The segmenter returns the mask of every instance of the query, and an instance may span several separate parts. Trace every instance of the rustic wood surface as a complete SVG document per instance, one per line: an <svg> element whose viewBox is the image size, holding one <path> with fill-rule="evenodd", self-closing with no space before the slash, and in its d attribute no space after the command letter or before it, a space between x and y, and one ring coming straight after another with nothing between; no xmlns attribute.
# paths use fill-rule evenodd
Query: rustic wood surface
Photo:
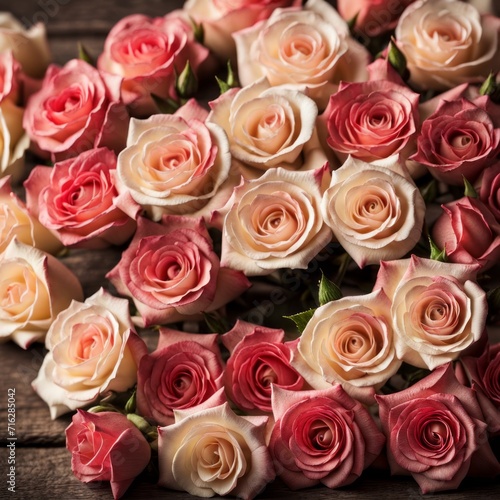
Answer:
<svg viewBox="0 0 500 500"><path fill-rule="evenodd" d="M50 420L48 407L36 395L30 385L37 373L44 355L44 348L38 344L25 351L12 343L0 344L0 498L39 499L54 498L63 499L76 499L113 498L108 484L83 484L72 475L70 467L70 454L65 448L65 429L72 418L66 415L55 421ZM100 52L106 32L123 16L134 13L162 15L183 5L181 0L1 0L0 10L9 10L27 25L40 21L46 22L54 61L61 64L77 55L77 43L81 41L92 55L97 56ZM258 499L285 498L308 500L334 497L342 500L361 498L414 499L423 497L413 479L399 477L391 478L386 470L370 470L353 485L334 492L320 487L292 493L278 480L268 486ZM103 251L72 251L62 259L80 278L87 297L105 283L104 275L119 259L120 251L116 249ZM6 479L8 450L6 446L7 429L6 408L7 393L10 388L15 388L16 408L16 493L8 492ZM465 480L459 491L440 495L426 495L426 499L462 500L472 498L497 498L500 491L500 481L481 481ZM134 483L124 497L132 499L151 498L169 498L173 500L193 498L184 493L168 491L157 487L151 475L143 474ZM154 346L154 333L146 333L148 345Z"/></svg>

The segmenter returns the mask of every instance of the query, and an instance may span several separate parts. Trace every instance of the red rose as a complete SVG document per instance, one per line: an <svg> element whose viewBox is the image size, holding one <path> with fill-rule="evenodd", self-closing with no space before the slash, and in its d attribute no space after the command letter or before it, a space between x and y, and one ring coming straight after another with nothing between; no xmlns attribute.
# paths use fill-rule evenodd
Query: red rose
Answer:
<svg viewBox="0 0 500 500"><path fill-rule="evenodd" d="M149 462L151 454L151 448L141 432L122 414L111 412L91 413L78 409L66 431L67 448L72 454L72 471L81 482L110 481L114 499L120 498L126 491L136 476L140 474Z"/></svg>

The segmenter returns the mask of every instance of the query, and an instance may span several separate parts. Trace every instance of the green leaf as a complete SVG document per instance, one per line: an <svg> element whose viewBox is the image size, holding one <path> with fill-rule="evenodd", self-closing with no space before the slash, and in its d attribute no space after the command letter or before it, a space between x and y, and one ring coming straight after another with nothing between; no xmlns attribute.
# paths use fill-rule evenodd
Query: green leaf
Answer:
<svg viewBox="0 0 500 500"><path fill-rule="evenodd" d="M127 401L124 407L124 409L125 413L134 413L136 410L136 392L135 390Z"/></svg>
<svg viewBox="0 0 500 500"><path fill-rule="evenodd" d="M429 183L421 188L421 194L423 198L426 203L430 203L434 201L436 199L438 192L438 184L436 180L432 179Z"/></svg>
<svg viewBox="0 0 500 500"><path fill-rule="evenodd" d="M447 257L446 253L444 249L442 250L438 247L437 246L429 236L430 251L431 249L430 255L430 259L435 260L441 262L445 262L447 261Z"/></svg>
<svg viewBox="0 0 500 500"><path fill-rule="evenodd" d="M157 95L152 93L151 96L158 109L160 113L167 114L171 114L175 112L180 107L179 103L175 102L174 100L169 98L165 99Z"/></svg>
<svg viewBox="0 0 500 500"><path fill-rule="evenodd" d="M329 302L337 300L342 298L342 293L340 289L334 282L329 280L323 273L319 285L319 301L320 305L324 305Z"/></svg>
<svg viewBox="0 0 500 500"><path fill-rule="evenodd" d="M81 61L82 60L95 67L96 65L95 61L81 42L78 42L78 57Z"/></svg>
<svg viewBox="0 0 500 500"><path fill-rule="evenodd" d="M478 195L476 191L470 182L464 177L463 176L464 184L464 196L472 198L478 198Z"/></svg>
<svg viewBox="0 0 500 500"><path fill-rule="evenodd" d="M398 47L394 38L391 38L391 41L389 45L388 60L391 65L405 81L409 78L409 72L407 68L407 61L405 56L401 50Z"/></svg>
<svg viewBox="0 0 500 500"><path fill-rule="evenodd" d="M310 319L311 319L316 309L311 309L289 316L284 316L284 318L289 319L293 321L297 327L300 333L302 333Z"/></svg>
<svg viewBox="0 0 500 500"><path fill-rule="evenodd" d="M211 332L222 334L228 331L229 327L225 318L218 314L214 313L203 312L204 320L208 327Z"/></svg>

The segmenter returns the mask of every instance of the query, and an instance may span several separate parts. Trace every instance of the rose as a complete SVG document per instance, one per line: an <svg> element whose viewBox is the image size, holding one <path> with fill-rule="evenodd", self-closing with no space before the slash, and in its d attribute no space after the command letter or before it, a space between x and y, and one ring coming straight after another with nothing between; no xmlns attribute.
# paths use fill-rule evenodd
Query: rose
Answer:
<svg viewBox="0 0 500 500"><path fill-rule="evenodd" d="M22 200L12 191L10 184L10 176L0 179L0 256L7 247L10 242L15 238L21 243L35 247L43 251L54 254L61 248L61 244L35 217L31 216Z"/></svg>
<svg viewBox="0 0 500 500"><path fill-rule="evenodd" d="M137 388L137 407L138 413L160 425L168 425L174 423L174 410L191 408L199 405L211 397L222 387L223 367L221 355L217 343L218 334L200 334L186 333L164 328L160 330L160 336L157 349L153 353L142 358L139 366Z"/></svg>
<svg viewBox="0 0 500 500"><path fill-rule="evenodd" d="M128 247L123 253L120 262L106 276L113 284L121 295L131 297L141 317L137 322L146 325L172 323L193 315L216 310L241 294L250 284L243 274L220 266L219 259L212 247L212 241L202 220L178 216L164 216L161 225L140 217L135 235Z"/></svg>
<svg viewBox="0 0 500 500"><path fill-rule="evenodd" d="M132 115L147 115L157 112L157 108L151 97L151 93L161 98L175 97L176 74L180 74L188 61L193 72L197 76L201 64L208 58L208 50L195 41L192 23L179 10L162 17L151 18L141 14L130 15L123 18L112 28L105 40L103 52L97 60L98 69L122 77L122 93L124 101L129 107Z"/></svg>
<svg viewBox="0 0 500 500"><path fill-rule="evenodd" d="M320 118L327 128L327 142L341 160L345 161L347 155L367 161L382 159L403 151L412 145L418 123L418 109L419 95L413 92L407 87L388 80L378 80L360 83L340 84L338 92L330 97L327 108Z"/></svg>
<svg viewBox="0 0 500 500"><path fill-rule="evenodd" d="M0 12L0 53L12 51L14 58L19 61L25 73L34 78L41 78L51 60L50 50L46 36L46 26L42 23L37 23L26 30L24 26L8 12Z"/></svg>
<svg viewBox="0 0 500 500"><path fill-rule="evenodd" d="M48 329L58 313L66 308L73 299L79 300L83 295L81 286L75 275L57 259L39 250L14 239L9 244L0 257L0 342L11 339L26 350L35 341L43 342Z"/></svg>
<svg viewBox="0 0 500 500"><path fill-rule="evenodd" d="M126 148L119 154L117 167L118 187L122 195L131 196L135 202L141 205L154 220L159 220L164 213L209 217L211 211L225 202L229 196L232 182L229 178L231 163L228 140L224 132L218 125L211 123L203 123L209 113L191 99L173 115L154 115L144 120L132 118ZM129 206L120 204L125 211L131 215Z"/></svg>
<svg viewBox="0 0 500 500"><path fill-rule="evenodd" d="M369 56L365 48L349 36L348 26L332 6L322 0L309 0L302 9L290 8L276 8L269 18L233 34L236 43L239 80L243 87L265 76L273 86L286 84L308 89L310 97L316 101L320 110L325 109L329 96L336 91L336 86L341 80L350 81L361 81L367 78L366 68Z"/></svg>
<svg viewBox="0 0 500 500"><path fill-rule="evenodd" d="M290 390L300 391L304 384L303 378L291 365L292 354L295 350L297 342L283 342L285 333L281 330L254 325L238 320L233 328L221 337L223 343L230 353L225 370L225 385L228 396L239 408L248 411L260 411L268 413L272 412L271 397L271 387L279 387Z"/></svg>
<svg viewBox="0 0 500 500"><path fill-rule="evenodd" d="M118 499L122 496L134 480L148 464L151 456L151 449L148 443L137 427L128 420L126 416L115 412L109 412L93 413L79 410L73 415L71 424L66 428L66 447L72 454L71 467L75 476L82 482L110 481L114 499Z"/></svg>
<svg viewBox="0 0 500 500"><path fill-rule="evenodd" d="M462 83L482 81L490 72L496 73L500 68L499 39L500 19L493 16L481 16L475 7L459 0L439 0L430 2L419 0L408 6L401 16L395 31L395 36L398 46L405 56L410 74L410 82L416 86L426 89L444 90Z"/></svg>
<svg viewBox="0 0 500 500"><path fill-rule="evenodd" d="M72 59L61 68L52 64L48 69L43 80L41 89L29 98L24 116L23 125L31 139L43 154L50 155L54 161L59 161L96 147L108 147L117 151L121 150L124 144L128 125L128 116L120 99L120 89L121 77L102 73L84 61Z"/></svg>
<svg viewBox="0 0 500 500"><path fill-rule="evenodd" d="M487 344L482 355L478 357L465 356L460 359L460 363L464 368L475 392L484 415L485 420L488 425L488 431L493 435L500 435L500 387L499 383L500 377L500 343L494 344Z"/></svg>
<svg viewBox="0 0 500 500"><path fill-rule="evenodd" d="M268 417L244 417L236 415L230 408L227 402L218 406L206 409L178 410L174 412L175 423L166 427L159 427L158 451L159 471L159 485L170 489L183 490L195 496L231 495L250 500L262 490L266 484L275 478L275 472L265 440L265 431Z"/></svg>
<svg viewBox="0 0 500 500"><path fill-rule="evenodd" d="M91 248L102 248L112 244L119 245L128 240L135 230L135 221L123 213L116 205L117 190L115 186L114 175L116 171L116 154L107 148L98 148L83 152L76 157L55 163L53 167L36 166L24 183L28 210L37 217L43 225L54 232L64 245Z"/></svg>
<svg viewBox="0 0 500 500"><path fill-rule="evenodd" d="M355 20L354 28L368 37L375 37L387 31L394 29L398 21L400 16L406 7L415 0L337 0L337 8L341 16L347 21Z"/></svg>
<svg viewBox="0 0 500 500"><path fill-rule="evenodd" d="M486 428L481 411L473 391L460 384L453 374L453 370L450 363L436 369L429 375L406 390L383 396L376 396L379 407L381 424L387 439L388 457L392 474L411 474L418 483L423 493L447 490L457 488L467 474L472 475L473 471L484 477L494 476L500 472L500 465L493 454L486 435Z"/></svg>
<svg viewBox="0 0 500 500"><path fill-rule="evenodd" d="M184 4L183 9L193 20L201 25L204 34L203 43L222 61L235 58L235 48L232 33L251 26L264 19L268 18L277 7L299 6L300 2L296 0L238 0L237 2L225 0L187 0Z"/></svg>
<svg viewBox="0 0 500 500"><path fill-rule="evenodd" d="M144 342L133 329L128 310L128 300L113 297L102 288L83 302L75 300L57 316L47 332L46 345L49 351L45 357L37 377L32 383L33 388L44 401L49 405L51 417L54 419L65 413L95 402L108 391L123 392L135 384L137 377L137 369L141 357L147 353L147 348Z"/></svg>
<svg viewBox="0 0 500 500"><path fill-rule="evenodd" d="M382 288L392 302L391 312L393 328L395 333L395 345L397 357L414 366L432 370L438 366L455 359L467 348L480 339L485 327L487 312L486 294L476 282L478 265L455 264L420 258L413 255L410 259L381 262L374 289Z"/></svg>
<svg viewBox="0 0 500 500"><path fill-rule="evenodd" d="M382 260L400 258L412 249L420 238L425 214L425 203L418 189L407 173L400 167L397 156L369 164L349 157L340 169L333 172L330 186L324 194L321 207L325 223L329 225L338 241L361 268L370 264L377 264Z"/></svg>
<svg viewBox="0 0 500 500"><path fill-rule="evenodd" d="M498 264L500 256L500 224L489 210L480 200L469 197L464 197L458 200L442 205L443 212L434 223L432 230L432 238L438 247L444 249L448 258L452 262L470 264L477 263L481 265L483 270L490 268Z"/></svg>
<svg viewBox="0 0 500 500"><path fill-rule="evenodd" d="M331 302L317 308L301 334L296 354L291 363L314 389L325 389L338 382L353 397L369 404L373 402L374 391L380 388L399 369L401 362L396 356L394 335L389 313L390 301L381 289L366 295L347 297Z"/></svg>
<svg viewBox="0 0 500 500"><path fill-rule="evenodd" d="M301 92L283 88L271 87L268 81L264 78L241 89L231 89L210 103L212 110L207 121L219 124L225 131L230 141L230 151L233 157L238 160L243 175L247 177L257 176L267 169L278 166L294 170L303 170L321 167L328 160L319 145L315 124L317 113L317 107L314 101ZM259 171L254 171L245 167L253 167Z"/></svg>
<svg viewBox="0 0 500 500"><path fill-rule="evenodd" d="M226 206L219 212L215 214L212 222L217 224L222 221L222 241L221 264L230 268L243 271L247 276L270 274L273 270L282 268L305 269L309 263L332 239L331 231L324 223L320 213L320 205L324 181L328 182L329 173L326 167L314 171L296 172L286 170L280 167L269 170L258 179L251 181L243 181L234 191Z"/></svg>
<svg viewBox="0 0 500 500"><path fill-rule="evenodd" d="M498 162L493 165L484 169L476 184L476 188L479 198L494 216L497 221L500 222L500 198L497 196L500 191L500 162Z"/></svg>
<svg viewBox="0 0 500 500"><path fill-rule="evenodd" d="M363 470L371 464L379 455L385 442L385 437L379 430L374 420L362 404L352 399L338 384L328 389L296 392L283 389L273 386L273 413L275 421L270 440L269 448L276 465L278 475L292 491L321 483L330 488L337 488L350 484L360 476Z"/></svg>
<svg viewBox="0 0 500 500"><path fill-rule="evenodd" d="M440 105L430 117L423 121L421 130L418 137L418 151L410 158L425 165L434 177L443 182L454 185L463 185L464 176L470 182L474 182L484 168L492 164L495 160L500 150L500 109L491 103L489 97L484 96L471 101L464 98L450 101L442 99Z"/></svg>
<svg viewBox="0 0 500 500"><path fill-rule="evenodd" d="M10 99L15 105L18 101L19 95L20 76L21 70L20 65L18 61L14 59L11 51L4 52L0 52L0 103L6 99Z"/></svg>

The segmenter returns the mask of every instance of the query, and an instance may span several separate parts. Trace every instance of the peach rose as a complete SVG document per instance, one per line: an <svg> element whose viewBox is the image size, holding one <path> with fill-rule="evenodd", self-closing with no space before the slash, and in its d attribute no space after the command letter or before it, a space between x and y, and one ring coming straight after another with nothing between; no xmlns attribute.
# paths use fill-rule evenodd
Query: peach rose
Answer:
<svg viewBox="0 0 500 500"><path fill-rule="evenodd" d="M313 100L300 91L271 86L265 77L241 89L231 89L210 103L211 112L207 120L221 126L228 136L231 154L240 165L240 170L245 177L256 177L266 170L278 166L294 170L307 170L321 167L328 160L320 146L315 126L317 107Z"/></svg>
<svg viewBox="0 0 500 500"><path fill-rule="evenodd" d="M0 257L0 342L12 340L25 349L33 342L43 342L49 328L59 312L65 309L73 299L79 300L84 296L80 283L74 274L56 258L28 245L13 239Z"/></svg>
<svg viewBox="0 0 500 500"><path fill-rule="evenodd" d="M238 65L238 74L241 85L245 86L265 76L273 86L286 84L308 88L309 96L316 101L320 110L324 109L331 94L336 91L337 84L341 81L361 81L366 79L369 54L363 46L350 37L348 26L333 7L323 0L310 0L301 8L277 8L267 20L260 21L251 27L232 34L236 42Z"/></svg>
<svg viewBox="0 0 500 500"><path fill-rule="evenodd" d="M10 186L10 179L8 176L0 179L0 254L4 251L10 242L15 238L21 243L35 247L43 251L54 254L62 248L60 241L34 217L31 215L23 202L12 190Z"/></svg>
<svg viewBox="0 0 500 500"><path fill-rule="evenodd" d="M46 337L46 346L49 350L44 359L37 378L32 382L33 388L48 405L52 420L65 413L94 403L109 391L123 392L136 384L138 367L141 357L147 353L147 348L144 342L133 329L129 313L127 300L114 297L102 288L83 302L74 299L67 309L63 310L52 323Z"/></svg>
<svg viewBox="0 0 500 500"><path fill-rule="evenodd" d="M75 157L56 163L51 167L37 166L32 170L28 179L24 182L28 210L37 217L44 226L54 232L65 246L71 246L89 248L103 248L113 244L118 245L122 244L130 238L135 230L135 221L116 207L117 192L114 177L117 159L114 152L106 148L98 148L86 151Z"/></svg>
<svg viewBox="0 0 500 500"><path fill-rule="evenodd" d="M322 212L324 220L331 228L338 241L361 268L370 264L378 264L381 260L396 259L402 257L413 248L420 238L425 214L425 203L416 185L399 165L397 155L370 164L350 157L340 168L332 173L332 179L329 189L325 192L322 203Z"/></svg>
<svg viewBox="0 0 500 500"><path fill-rule="evenodd" d="M464 350L480 339L485 327L487 312L486 292L475 281L479 266L473 265L446 263L413 256L409 259L381 262L374 289L382 288L392 302L391 312L393 329L395 333L395 344L397 356L404 361L414 366L431 370L459 357Z"/></svg>
<svg viewBox="0 0 500 500"><path fill-rule="evenodd" d="M166 488L186 491L192 495L205 497L229 495L251 500L275 477L274 467L266 444L266 426L268 417L244 417L236 415L230 408L227 402L218 406L201 410L197 409L175 411L175 424L159 428L158 455L160 476L158 484Z"/></svg>
<svg viewBox="0 0 500 500"><path fill-rule="evenodd" d="M0 12L0 53L8 51L12 51L14 58L19 61L25 73L34 78L42 78L51 60L51 56L46 35L46 26L42 23L38 23L32 26L27 30L10 12Z"/></svg>
<svg viewBox="0 0 500 500"><path fill-rule="evenodd" d="M120 96L121 77L102 73L83 60L72 59L62 67L51 65L46 72L41 89L29 98L24 116L23 125L29 136L41 154L50 155L53 161L59 161L96 147L108 147L118 152L124 147L129 118Z"/></svg>
<svg viewBox="0 0 500 500"><path fill-rule="evenodd" d="M298 354L292 359L292 364L314 389L325 389L338 382L353 397L369 404L374 402L374 394L399 368L402 362L396 357L395 340L389 313L391 304L384 292L380 290L367 295L347 297L331 302L317 308L301 335L298 346Z"/></svg>
<svg viewBox="0 0 500 500"><path fill-rule="evenodd" d="M411 4L402 15L394 32L399 47L406 57L410 76L410 82L416 86L424 89L445 90L466 82L476 82L484 80L490 72L496 72L500 69L499 42L500 19L493 16L481 16L475 7L462 1L454 0L444 0L426 1L420 0Z"/></svg>
<svg viewBox="0 0 500 500"><path fill-rule="evenodd" d="M135 14L124 17L111 29L104 43L103 53L99 57L97 63L99 70L117 75L123 79L121 87L122 96L133 116L144 116L157 112L157 107L151 97L152 93L162 98L175 97L176 75L181 73L188 60L194 73L198 74L200 65L208 58L208 49L195 41L192 24L182 11L174 11L163 17L151 18L141 14Z"/></svg>
<svg viewBox="0 0 500 500"><path fill-rule="evenodd" d="M223 205L230 195L232 182L230 178L231 160L228 141L223 129L214 123L203 123L209 112L200 107L195 100L191 100L172 115L156 114L144 120L132 118L126 148L119 154L117 168L118 188L122 196L130 197L145 210L152 219L159 220L163 214L190 215L194 217L204 216L207 220L212 210ZM131 216L129 205L119 200L119 206Z"/></svg>
<svg viewBox="0 0 500 500"><path fill-rule="evenodd" d="M320 206L324 183L329 181L329 172L327 166L314 171L294 172L279 167L269 170L258 179L250 181L243 181L234 191L226 206L214 216L213 223L222 222L222 242L221 265L242 271L248 276L271 274L274 270L283 268L306 269L309 263L332 239L331 230L325 224L321 215Z"/></svg>

